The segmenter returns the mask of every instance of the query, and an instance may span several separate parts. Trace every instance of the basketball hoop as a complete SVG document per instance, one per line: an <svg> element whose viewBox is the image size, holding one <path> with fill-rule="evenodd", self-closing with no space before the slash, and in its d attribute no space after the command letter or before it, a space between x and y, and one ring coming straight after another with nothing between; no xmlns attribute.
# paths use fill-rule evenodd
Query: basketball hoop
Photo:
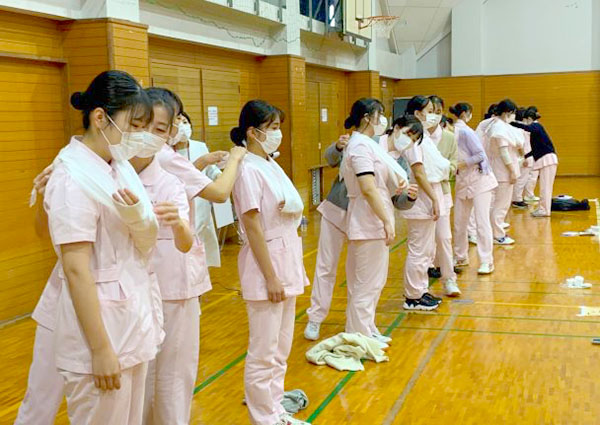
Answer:
<svg viewBox="0 0 600 425"><path fill-rule="evenodd" d="M361 18L356 18L359 25L359 29L364 29L370 27L374 28L376 34L383 38L389 38L395 25L396 25L401 18L397 16L371 16L373 17Z"/></svg>

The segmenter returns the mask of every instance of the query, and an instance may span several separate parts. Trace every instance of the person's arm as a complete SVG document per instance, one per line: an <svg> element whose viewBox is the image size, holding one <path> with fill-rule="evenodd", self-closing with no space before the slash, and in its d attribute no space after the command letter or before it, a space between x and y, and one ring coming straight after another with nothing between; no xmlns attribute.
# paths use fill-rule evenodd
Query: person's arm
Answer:
<svg viewBox="0 0 600 425"><path fill-rule="evenodd" d="M157 204L154 209L157 218L162 225L169 226L171 227L173 233L175 246L180 252L187 253L191 248L193 244L193 236L187 220L181 218L179 208L174 204L170 202L163 202Z"/></svg>
<svg viewBox="0 0 600 425"><path fill-rule="evenodd" d="M392 201L396 209L401 210L407 210L412 208L418 196L418 185L414 184L410 184L407 190L399 194L392 197Z"/></svg>
<svg viewBox="0 0 600 425"><path fill-rule="evenodd" d="M35 215L35 230L37 235L43 239L48 239L50 235L48 227L48 217L44 205L43 199L46 187L53 170L53 165L51 164L45 168L42 172L35 177L33 183L34 189L37 193L38 200Z"/></svg>
<svg viewBox="0 0 600 425"><path fill-rule="evenodd" d="M136 195L127 189L117 191L118 193L113 194L114 204L124 222L127 226L135 246L143 256L147 256L155 245L158 232L158 223L154 220L150 220L143 217L143 206Z"/></svg>
<svg viewBox="0 0 600 425"><path fill-rule="evenodd" d="M454 178L456 174L458 167L458 147L455 133L452 136L452 142L450 146L449 155L448 159L450 162L450 169L449 174L450 178Z"/></svg>
<svg viewBox="0 0 600 425"><path fill-rule="evenodd" d="M60 246L63 271L64 271L76 316L92 354L92 370L96 387L105 390L120 389L120 365L110 341L101 316L96 284L91 272L90 265L92 254L92 242L78 242Z"/></svg>
<svg viewBox="0 0 600 425"><path fill-rule="evenodd" d="M263 229L260 220L260 212L256 209L251 209L243 214L241 218L250 247L256 259L262 273L266 280L269 300L272 302L277 303L285 300L285 294L282 282L280 281L275 272L269 253Z"/></svg>
<svg viewBox="0 0 600 425"><path fill-rule="evenodd" d="M513 184L517 181L515 165L511 156L508 145L501 138L493 137L491 139L491 143L494 143L498 145L500 156L504 164L510 173L510 183Z"/></svg>
<svg viewBox="0 0 600 425"><path fill-rule="evenodd" d="M343 150L347 144L349 140L349 135L340 135L339 140L331 144L326 150L324 155L326 160L331 167L338 167L341 162L343 154Z"/></svg>
<svg viewBox="0 0 600 425"><path fill-rule="evenodd" d="M526 131L531 132L531 128L530 125L529 125L515 121L514 121L509 124L511 125L518 128L522 129Z"/></svg>
<svg viewBox="0 0 600 425"><path fill-rule="evenodd" d="M466 151L473 153L468 157L466 158L464 162L467 166L471 166L480 163L484 161L486 156L481 144L478 139L478 136L474 133L468 132L466 131L461 134L462 139L467 146Z"/></svg>
<svg viewBox="0 0 600 425"><path fill-rule="evenodd" d="M209 201L219 203L223 203L230 197L237 175L238 168L241 161L246 153L246 149L238 146L231 149L229 159L221 175L213 182L207 185L197 195Z"/></svg>
<svg viewBox="0 0 600 425"><path fill-rule="evenodd" d="M386 244L390 245L395 238L395 230L390 219L386 213L384 205L375 183L375 176L372 174L364 174L359 176L358 175L358 180L361 192L366 199L368 203L379 219L383 222L386 235Z"/></svg>
<svg viewBox="0 0 600 425"><path fill-rule="evenodd" d="M216 164L224 160L228 153L225 151L214 151L201 156L194 161L194 164L199 171L204 171L206 167Z"/></svg>
<svg viewBox="0 0 600 425"><path fill-rule="evenodd" d="M440 212L439 205L439 201L432 187L427 178L424 167L422 163L415 163L410 167L418 184L420 189L422 189L432 201L433 211L433 220L436 221L439 217Z"/></svg>

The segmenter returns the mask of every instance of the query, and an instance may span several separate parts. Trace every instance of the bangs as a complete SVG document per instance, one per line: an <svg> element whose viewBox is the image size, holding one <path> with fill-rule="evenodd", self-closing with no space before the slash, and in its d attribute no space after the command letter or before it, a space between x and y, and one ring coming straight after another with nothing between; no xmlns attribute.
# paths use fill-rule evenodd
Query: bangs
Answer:
<svg viewBox="0 0 600 425"><path fill-rule="evenodd" d="M274 106L272 106L272 110L267 114L263 123L269 126L275 121L279 118L281 124L285 121L285 113L280 109Z"/></svg>
<svg viewBox="0 0 600 425"><path fill-rule="evenodd" d="M128 111L129 115L129 121L131 124L134 120L139 121L147 125L151 123L153 119L153 103L147 94L142 90L137 94L126 99L124 110Z"/></svg>

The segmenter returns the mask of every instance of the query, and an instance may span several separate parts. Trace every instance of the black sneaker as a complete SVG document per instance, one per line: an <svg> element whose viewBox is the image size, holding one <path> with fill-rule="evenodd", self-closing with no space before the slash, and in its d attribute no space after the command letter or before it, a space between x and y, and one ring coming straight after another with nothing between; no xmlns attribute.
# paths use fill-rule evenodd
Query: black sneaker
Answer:
<svg viewBox="0 0 600 425"><path fill-rule="evenodd" d="M457 274L461 274L463 271L463 269L458 267L454 266L454 272Z"/></svg>
<svg viewBox="0 0 600 425"><path fill-rule="evenodd" d="M528 206L528 204L522 201L520 202L512 202L512 206L513 208L526 209Z"/></svg>
<svg viewBox="0 0 600 425"><path fill-rule="evenodd" d="M428 269L427 273L429 278L432 278L437 279L441 278L441 273L440 268L428 268Z"/></svg>
<svg viewBox="0 0 600 425"><path fill-rule="evenodd" d="M431 311L436 309L439 307L439 303L436 302L425 297L420 298L422 299L416 300L407 298L402 306L406 310L414 310Z"/></svg>
<svg viewBox="0 0 600 425"><path fill-rule="evenodd" d="M425 298L429 300L432 300L438 303L439 304L441 304L443 300L440 298L435 296L430 293L426 293L421 297L424 298Z"/></svg>

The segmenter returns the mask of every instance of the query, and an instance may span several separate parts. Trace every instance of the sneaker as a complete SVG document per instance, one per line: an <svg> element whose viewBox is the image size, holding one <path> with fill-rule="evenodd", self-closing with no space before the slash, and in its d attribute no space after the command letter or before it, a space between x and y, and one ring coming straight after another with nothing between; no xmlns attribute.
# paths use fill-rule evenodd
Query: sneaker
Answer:
<svg viewBox="0 0 600 425"><path fill-rule="evenodd" d="M439 307L439 303L429 299L423 297L417 300L407 298L402 306L406 310L414 310L431 311L436 309Z"/></svg>
<svg viewBox="0 0 600 425"><path fill-rule="evenodd" d="M371 337L373 339L383 344L388 345L391 343L392 339L392 338L385 336L381 334L373 333Z"/></svg>
<svg viewBox="0 0 600 425"><path fill-rule="evenodd" d="M304 337L308 340L310 340L315 341L319 339L320 335L320 323L312 321L309 321L306 326L304 333Z"/></svg>
<svg viewBox="0 0 600 425"><path fill-rule="evenodd" d="M506 229L510 228L510 224L505 222L504 222L501 227L504 229Z"/></svg>
<svg viewBox="0 0 600 425"><path fill-rule="evenodd" d="M437 268L429 267L427 273L428 273L428 277L431 278L437 279L441 278L441 272L439 268Z"/></svg>
<svg viewBox="0 0 600 425"><path fill-rule="evenodd" d="M462 274L463 270L463 269L456 266L455 265L454 270L455 274Z"/></svg>
<svg viewBox="0 0 600 425"><path fill-rule="evenodd" d="M539 197L535 196L531 197L529 196L525 196L524 198L524 202L529 203L534 203L539 201L540 199Z"/></svg>
<svg viewBox="0 0 600 425"><path fill-rule="evenodd" d="M456 281L452 279L448 279L444 285L446 296L451 297L457 297L461 295L461 292L457 285Z"/></svg>
<svg viewBox="0 0 600 425"><path fill-rule="evenodd" d="M469 259L455 259L455 267L458 268L467 267L469 264Z"/></svg>
<svg viewBox="0 0 600 425"><path fill-rule="evenodd" d="M469 235L468 238L468 242L473 245L477 245L478 240L476 235Z"/></svg>
<svg viewBox="0 0 600 425"><path fill-rule="evenodd" d="M516 241L508 236L504 236L506 237L496 239L495 237L494 242L494 244L497 245L511 245L515 243L515 242Z"/></svg>
<svg viewBox="0 0 600 425"><path fill-rule="evenodd" d="M528 206L526 202L521 201L519 202L512 202L512 206L513 208L526 209Z"/></svg>
<svg viewBox="0 0 600 425"><path fill-rule="evenodd" d="M550 214L547 214L543 213L538 209L531 213L531 216L537 218L550 217Z"/></svg>
<svg viewBox="0 0 600 425"><path fill-rule="evenodd" d="M375 325L374 327L371 331L373 335L379 335L377 336L387 339L390 343L392 340L392 338L391 337L382 335L378 328Z"/></svg>
<svg viewBox="0 0 600 425"><path fill-rule="evenodd" d="M439 304L441 304L443 300L440 298L435 296L430 293L426 293L421 297L424 298L437 302Z"/></svg>
<svg viewBox="0 0 600 425"><path fill-rule="evenodd" d="M489 263L482 263L478 270L478 274L483 275L491 274L494 270L494 265Z"/></svg>
<svg viewBox="0 0 600 425"><path fill-rule="evenodd" d="M296 419L291 415L287 413L285 413L280 417L280 421L275 424L276 425L310 425L310 423L297 419Z"/></svg>

